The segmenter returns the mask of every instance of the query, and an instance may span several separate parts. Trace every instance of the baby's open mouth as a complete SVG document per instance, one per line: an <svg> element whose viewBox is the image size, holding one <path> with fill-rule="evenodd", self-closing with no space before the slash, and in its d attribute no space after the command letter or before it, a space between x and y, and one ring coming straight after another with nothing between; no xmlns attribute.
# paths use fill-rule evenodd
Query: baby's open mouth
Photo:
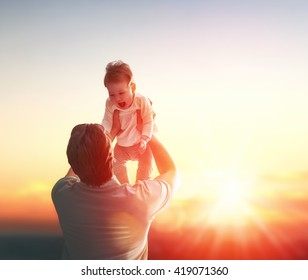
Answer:
<svg viewBox="0 0 308 280"><path fill-rule="evenodd" d="M126 104L126 102L122 102L118 103L119 107L124 108Z"/></svg>

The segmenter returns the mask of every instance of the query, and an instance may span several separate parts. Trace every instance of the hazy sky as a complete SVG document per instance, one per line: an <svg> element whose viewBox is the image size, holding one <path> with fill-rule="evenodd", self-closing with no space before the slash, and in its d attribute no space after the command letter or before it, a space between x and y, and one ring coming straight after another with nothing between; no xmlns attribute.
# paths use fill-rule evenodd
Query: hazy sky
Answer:
<svg viewBox="0 0 308 280"><path fill-rule="evenodd" d="M20 189L48 194L55 181L66 173L68 168L65 151L70 132L75 124L87 122L101 122L107 93L102 83L106 64L112 60L121 59L130 64L134 73L138 91L152 99L157 116L159 136L170 150L180 169L183 183L181 192L188 194L191 180L200 188L195 181L202 182L215 173L237 178L272 175L291 174L308 171L308 51L308 2L298 0L274 1L122 1L0 1L0 113L1 125L0 166L1 170L0 193L15 192Z"/></svg>

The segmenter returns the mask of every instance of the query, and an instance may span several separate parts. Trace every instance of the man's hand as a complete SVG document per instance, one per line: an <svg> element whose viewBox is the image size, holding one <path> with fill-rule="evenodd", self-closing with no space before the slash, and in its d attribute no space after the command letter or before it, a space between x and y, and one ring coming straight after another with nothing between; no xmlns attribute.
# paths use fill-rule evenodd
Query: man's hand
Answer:
<svg viewBox="0 0 308 280"><path fill-rule="evenodd" d="M141 132L142 132L143 124L143 122L141 114L141 110L139 108L136 112L137 123L136 127L138 131L139 130Z"/></svg>
<svg viewBox="0 0 308 280"><path fill-rule="evenodd" d="M112 128L117 132L119 132L121 129L121 125L119 115L120 111L119 110L115 110L113 114L113 126Z"/></svg>
<svg viewBox="0 0 308 280"><path fill-rule="evenodd" d="M121 125L119 115L120 111L119 110L115 110L113 113L113 117L112 128L110 132L110 137L113 142L114 138L122 132L121 129Z"/></svg>

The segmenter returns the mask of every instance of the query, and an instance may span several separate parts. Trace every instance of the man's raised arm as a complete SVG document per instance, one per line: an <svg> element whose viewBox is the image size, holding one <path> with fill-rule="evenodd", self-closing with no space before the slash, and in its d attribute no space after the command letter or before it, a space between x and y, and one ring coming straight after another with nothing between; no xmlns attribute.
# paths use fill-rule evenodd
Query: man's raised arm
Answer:
<svg viewBox="0 0 308 280"><path fill-rule="evenodd" d="M154 179L160 179L166 182L171 186L172 190L173 193L178 186L178 173L175 164L173 160L166 149L158 139L153 134L152 138L149 143L150 146L154 157L157 168L160 175Z"/></svg>

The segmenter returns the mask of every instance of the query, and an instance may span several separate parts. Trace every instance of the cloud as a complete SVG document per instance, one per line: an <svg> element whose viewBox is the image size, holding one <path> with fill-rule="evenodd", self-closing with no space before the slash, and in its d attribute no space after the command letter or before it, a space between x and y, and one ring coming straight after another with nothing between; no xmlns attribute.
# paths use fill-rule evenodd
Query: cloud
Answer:
<svg viewBox="0 0 308 280"><path fill-rule="evenodd" d="M308 171L300 171L298 172L287 173L279 174L266 174L262 176L262 179L265 181L275 183L307 183L308 181Z"/></svg>

